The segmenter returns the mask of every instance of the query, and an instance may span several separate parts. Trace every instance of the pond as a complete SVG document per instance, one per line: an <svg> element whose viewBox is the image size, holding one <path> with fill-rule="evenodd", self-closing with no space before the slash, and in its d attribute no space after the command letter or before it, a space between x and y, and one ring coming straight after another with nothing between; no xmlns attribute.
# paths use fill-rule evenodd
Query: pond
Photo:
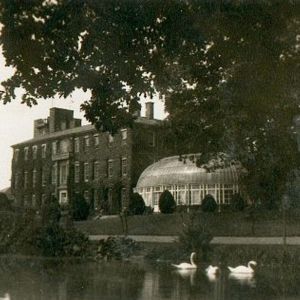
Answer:
<svg viewBox="0 0 300 300"><path fill-rule="evenodd" d="M262 266L253 277L232 278L225 268L218 278L208 278L204 271L204 266L196 271L177 272L168 264L158 264L152 265L142 262L72 262L49 260L28 259L1 257L0 262L1 277L0 282L0 299L13 300L55 300L78 299L82 300L105 299L109 300L118 299L142 299L210 299L214 300L255 299L284 299L288 300L299 299L300 293L299 279L300 271L293 266Z"/></svg>

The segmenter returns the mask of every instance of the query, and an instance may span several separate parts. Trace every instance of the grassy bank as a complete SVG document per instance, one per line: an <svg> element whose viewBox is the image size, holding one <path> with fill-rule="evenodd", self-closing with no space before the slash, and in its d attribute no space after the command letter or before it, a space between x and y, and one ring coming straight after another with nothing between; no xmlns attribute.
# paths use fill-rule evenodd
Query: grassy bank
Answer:
<svg viewBox="0 0 300 300"><path fill-rule="evenodd" d="M254 215L254 219L244 212L201 213L201 212L193 214L195 223L200 223L214 236L281 236L283 232L283 219L281 213L277 211L262 211ZM127 220L128 224L128 233L132 235L178 235L190 220L191 215L186 213L175 213L170 215L156 214L141 216L128 216ZM93 235L100 234L117 235L123 233L120 217L116 216L114 217L106 218L95 220L91 220L80 222L76 222L75 226L84 233ZM300 210L293 210L288 213L286 222L287 230L287 235L292 236L300 235Z"/></svg>

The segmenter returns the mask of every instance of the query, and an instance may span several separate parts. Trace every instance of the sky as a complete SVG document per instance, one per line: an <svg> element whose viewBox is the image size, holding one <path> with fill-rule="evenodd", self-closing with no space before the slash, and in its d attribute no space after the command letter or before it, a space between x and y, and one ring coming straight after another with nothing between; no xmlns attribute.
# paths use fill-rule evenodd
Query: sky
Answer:
<svg viewBox="0 0 300 300"><path fill-rule="evenodd" d="M41 118L47 118L50 107L60 107L74 110L74 117L82 119L82 124L89 124L84 118L84 113L80 111L80 104L89 98L89 94L79 90L76 90L71 96L66 99L61 98L47 99L40 99L38 105L31 107L31 108L21 103L21 93L17 93L17 98L11 102L5 105L0 101L0 190L10 186L12 150L11 145L24 141L33 137L33 120ZM0 48L0 82L10 77L14 73L13 69L5 66L5 61ZM158 100L155 101L154 116L156 118L161 119L165 116L162 102ZM142 102L142 116L144 116L144 106L145 98Z"/></svg>

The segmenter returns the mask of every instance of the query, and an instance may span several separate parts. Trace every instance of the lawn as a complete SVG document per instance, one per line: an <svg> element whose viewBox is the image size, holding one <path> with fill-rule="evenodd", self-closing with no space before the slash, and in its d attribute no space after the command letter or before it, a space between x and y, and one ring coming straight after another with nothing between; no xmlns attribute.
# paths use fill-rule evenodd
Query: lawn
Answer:
<svg viewBox="0 0 300 300"><path fill-rule="evenodd" d="M277 211L264 211L255 214L255 222L247 213L243 212L204 213L200 212L194 214L194 224L199 222L214 236L281 236L283 232L283 221L282 214ZM176 213L167 215L156 213L157 214L138 216L128 216L128 233L131 235L178 235L184 228L184 224L188 224L191 215L186 213ZM88 234L94 235L99 234L115 235L122 234L122 228L120 216L112 216L107 218L77 222L74 224L78 229ZM300 235L300 210L293 210L288 213L286 223L287 235L292 236Z"/></svg>

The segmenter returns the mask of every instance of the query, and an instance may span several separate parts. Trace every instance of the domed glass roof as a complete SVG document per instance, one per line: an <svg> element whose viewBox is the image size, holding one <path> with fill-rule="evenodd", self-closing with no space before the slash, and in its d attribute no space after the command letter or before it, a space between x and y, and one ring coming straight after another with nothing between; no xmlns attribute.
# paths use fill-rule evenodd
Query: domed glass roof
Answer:
<svg viewBox="0 0 300 300"><path fill-rule="evenodd" d="M178 155L170 157L164 158L146 168L141 175L137 183L137 188L161 186L162 185L175 185L198 184L238 184L238 175L240 168L239 166L233 165L210 172L202 167L197 167L195 163L188 158L184 160L180 160Z"/></svg>

